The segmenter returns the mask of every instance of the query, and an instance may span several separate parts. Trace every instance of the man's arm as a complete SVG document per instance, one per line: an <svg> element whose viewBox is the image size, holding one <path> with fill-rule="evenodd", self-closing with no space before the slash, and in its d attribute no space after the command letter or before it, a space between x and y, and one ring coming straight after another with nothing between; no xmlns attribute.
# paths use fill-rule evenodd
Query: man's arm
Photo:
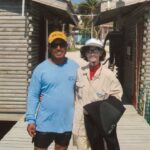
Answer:
<svg viewBox="0 0 150 150"><path fill-rule="evenodd" d="M28 90L27 105L26 117L25 119L28 123L27 130L29 134L29 135L33 137L34 136L36 127L35 128L36 115L37 109L39 102L39 96L41 92L41 87L40 74L35 70L33 73L30 84Z"/></svg>

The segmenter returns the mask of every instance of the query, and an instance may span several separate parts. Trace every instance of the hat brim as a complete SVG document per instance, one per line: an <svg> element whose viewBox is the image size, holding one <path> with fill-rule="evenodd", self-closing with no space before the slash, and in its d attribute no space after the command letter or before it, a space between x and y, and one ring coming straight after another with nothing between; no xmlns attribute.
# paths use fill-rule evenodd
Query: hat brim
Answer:
<svg viewBox="0 0 150 150"><path fill-rule="evenodd" d="M82 46L80 50L81 50L81 51L86 49L86 47L91 47L89 46L97 47L101 49L103 49L103 47L99 45L94 43L92 43Z"/></svg>

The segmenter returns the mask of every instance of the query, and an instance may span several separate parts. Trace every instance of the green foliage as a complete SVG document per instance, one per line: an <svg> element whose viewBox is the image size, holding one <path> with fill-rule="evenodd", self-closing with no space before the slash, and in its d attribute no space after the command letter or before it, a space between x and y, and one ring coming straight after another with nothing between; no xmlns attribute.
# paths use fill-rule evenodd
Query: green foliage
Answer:
<svg viewBox="0 0 150 150"><path fill-rule="evenodd" d="M76 48L74 44L73 46L72 46L68 48L68 52L72 52L80 50Z"/></svg>
<svg viewBox="0 0 150 150"><path fill-rule="evenodd" d="M100 4L101 3L97 0L85 0L85 2L80 3L78 7L78 9L79 13L84 14L88 14L91 13L89 14L93 13L93 14L97 12L99 8Z"/></svg>
<svg viewBox="0 0 150 150"><path fill-rule="evenodd" d="M97 30L95 26L94 28L93 22L94 16L100 13L101 5L101 3L105 0L85 0L85 2L81 2L78 6L78 13L81 14L81 18L83 23L82 24L82 29L90 29L91 35L91 37L95 37L99 34L97 34L99 29Z"/></svg>
<svg viewBox="0 0 150 150"><path fill-rule="evenodd" d="M81 31L79 32L83 35L85 35L86 33L86 35L90 34L90 29L88 28L86 29L79 30Z"/></svg>

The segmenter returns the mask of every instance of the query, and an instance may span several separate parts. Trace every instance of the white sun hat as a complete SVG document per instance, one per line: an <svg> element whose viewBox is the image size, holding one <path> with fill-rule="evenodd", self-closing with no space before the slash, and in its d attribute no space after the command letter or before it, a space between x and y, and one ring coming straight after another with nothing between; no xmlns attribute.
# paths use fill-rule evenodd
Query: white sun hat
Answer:
<svg viewBox="0 0 150 150"><path fill-rule="evenodd" d="M100 48L101 50L103 48L103 44L102 41L98 40L100 39L90 38L92 39L87 40L85 44L81 49L82 49L88 46L95 46Z"/></svg>

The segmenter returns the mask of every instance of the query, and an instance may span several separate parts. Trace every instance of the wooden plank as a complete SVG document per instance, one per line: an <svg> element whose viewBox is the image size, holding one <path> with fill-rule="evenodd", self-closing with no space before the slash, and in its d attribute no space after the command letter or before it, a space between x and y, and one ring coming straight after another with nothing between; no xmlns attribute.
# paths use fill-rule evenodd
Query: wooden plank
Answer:
<svg viewBox="0 0 150 150"><path fill-rule="evenodd" d="M3 121L9 121L7 120L12 121L16 121L20 120L23 116L23 114L16 113L12 114L6 113L8 114L4 113L6 114L0 113L0 120ZM2 148L0 143L0 148L2 150L1 148Z"/></svg>
<svg viewBox="0 0 150 150"><path fill-rule="evenodd" d="M24 101L0 101L0 105L7 105L5 104L10 105L21 105L19 104L23 105L26 105L26 102Z"/></svg>
<svg viewBox="0 0 150 150"><path fill-rule="evenodd" d="M1 69L0 74L14 74L19 75L17 74L22 75L24 75L29 74L25 71L21 71L17 70L18 71L14 70L2 70Z"/></svg>
<svg viewBox="0 0 150 150"><path fill-rule="evenodd" d="M13 43L13 47L24 48L28 48L29 45L26 43L21 44L17 43L19 44ZM0 43L0 47L4 47L5 49L5 47L9 48L12 47L12 43Z"/></svg>
<svg viewBox="0 0 150 150"><path fill-rule="evenodd" d="M27 79L27 76L26 75L18 74L13 75L15 74L6 74L0 73L0 78L8 78L6 79L11 78L11 79L14 78L21 79L19 78L23 79Z"/></svg>
<svg viewBox="0 0 150 150"><path fill-rule="evenodd" d="M19 89L21 90L15 89L2 89L1 88L0 93L6 94L5 93L18 94L22 94L26 93L26 90L21 89L23 90Z"/></svg>
<svg viewBox="0 0 150 150"><path fill-rule="evenodd" d="M16 60L12 61L12 64L10 61L10 63L7 61L2 62L2 64L0 61L0 67L27 67L28 66L27 62L24 62L24 63L20 61L20 64L19 61L14 61ZM28 65L31 66L31 64Z"/></svg>
<svg viewBox="0 0 150 150"><path fill-rule="evenodd" d="M27 52L29 48L27 47L28 48L24 47L0 47L0 53L4 54L5 53L9 54L7 53L9 52L13 53L12 54L16 52L18 53L19 51L21 55L22 52ZM30 50L31 50L31 49L30 48Z"/></svg>
<svg viewBox="0 0 150 150"><path fill-rule="evenodd" d="M19 28L14 28L16 27L12 28L0 28L0 32L25 32L26 31L25 27Z"/></svg>
<svg viewBox="0 0 150 150"><path fill-rule="evenodd" d="M20 93L22 94L18 93L0 93L0 96L3 97L22 97L26 98L27 94L26 96L26 93Z"/></svg>
<svg viewBox="0 0 150 150"><path fill-rule="evenodd" d="M25 97L0 97L0 101L2 102L3 101L21 101L19 102L24 101L25 101L27 96Z"/></svg>
<svg viewBox="0 0 150 150"><path fill-rule="evenodd" d="M20 16L21 12L22 11L18 12L0 12L0 16L10 16L11 15L16 16Z"/></svg>
<svg viewBox="0 0 150 150"><path fill-rule="evenodd" d="M9 114L7 113L13 114L22 113L23 114L26 110L25 106L24 108L19 108L15 107L11 108L9 107L5 107L7 108L0 108L0 113Z"/></svg>
<svg viewBox="0 0 150 150"><path fill-rule="evenodd" d="M0 66L0 70L7 70L5 71L9 70L13 70L12 71L16 70L21 71L28 71L28 68L26 67L17 67L5 66L7 67L3 66Z"/></svg>
<svg viewBox="0 0 150 150"><path fill-rule="evenodd" d="M11 112L15 112L13 111L17 112L15 111L19 109L21 110L25 110L26 109L26 105L22 104L21 105L17 105L13 104L15 105L11 104L12 105L8 104L6 105L0 105L0 111L5 110L5 112L7 108L8 109L10 110L7 110L7 112L10 111Z"/></svg>
<svg viewBox="0 0 150 150"><path fill-rule="evenodd" d="M15 16L9 15L11 16L0 16L0 20L6 20L4 19L11 20L25 20L25 16Z"/></svg>
<svg viewBox="0 0 150 150"><path fill-rule="evenodd" d="M19 59L17 60L22 59L26 60L27 63L26 57L27 58L27 55L11 55L11 52L10 55L6 55L2 56L4 55L0 56L1 60L2 59L6 58L4 59L10 59L11 62L11 59ZM30 54L28 57L31 57Z"/></svg>
<svg viewBox="0 0 150 150"><path fill-rule="evenodd" d="M25 33L23 32L14 32L16 31L12 32L7 32L9 31L5 32L2 32L1 30L0 35L1 36L13 36L11 35L16 36L25 36Z"/></svg>
<svg viewBox="0 0 150 150"><path fill-rule="evenodd" d="M7 24L1 24L0 28L25 28L25 24L9 24L5 23Z"/></svg>
<svg viewBox="0 0 150 150"><path fill-rule="evenodd" d="M19 20L15 19L16 20L12 19L0 19L0 24L7 24L5 23L12 24L25 24L25 22L26 24L25 19L17 19Z"/></svg>
<svg viewBox="0 0 150 150"><path fill-rule="evenodd" d="M14 40L18 40L16 41L19 42L24 40L27 41L24 39L28 39L26 37L22 35L20 36L16 36L12 35L14 36L10 35L4 36L5 35L0 35L0 41L9 40L6 42L11 42L13 38L13 42Z"/></svg>
<svg viewBox="0 0 150 150"><path fill-rule="evenodd" d="M19 42L20 46L22 44L26 44L28 41L25 39L24 38L22 39L17 40L12 38L12 39L9 40L8 38L8 40L4 39L0 39L0 44L7 44L5 43L14 44L18 44Z"/></svg>

